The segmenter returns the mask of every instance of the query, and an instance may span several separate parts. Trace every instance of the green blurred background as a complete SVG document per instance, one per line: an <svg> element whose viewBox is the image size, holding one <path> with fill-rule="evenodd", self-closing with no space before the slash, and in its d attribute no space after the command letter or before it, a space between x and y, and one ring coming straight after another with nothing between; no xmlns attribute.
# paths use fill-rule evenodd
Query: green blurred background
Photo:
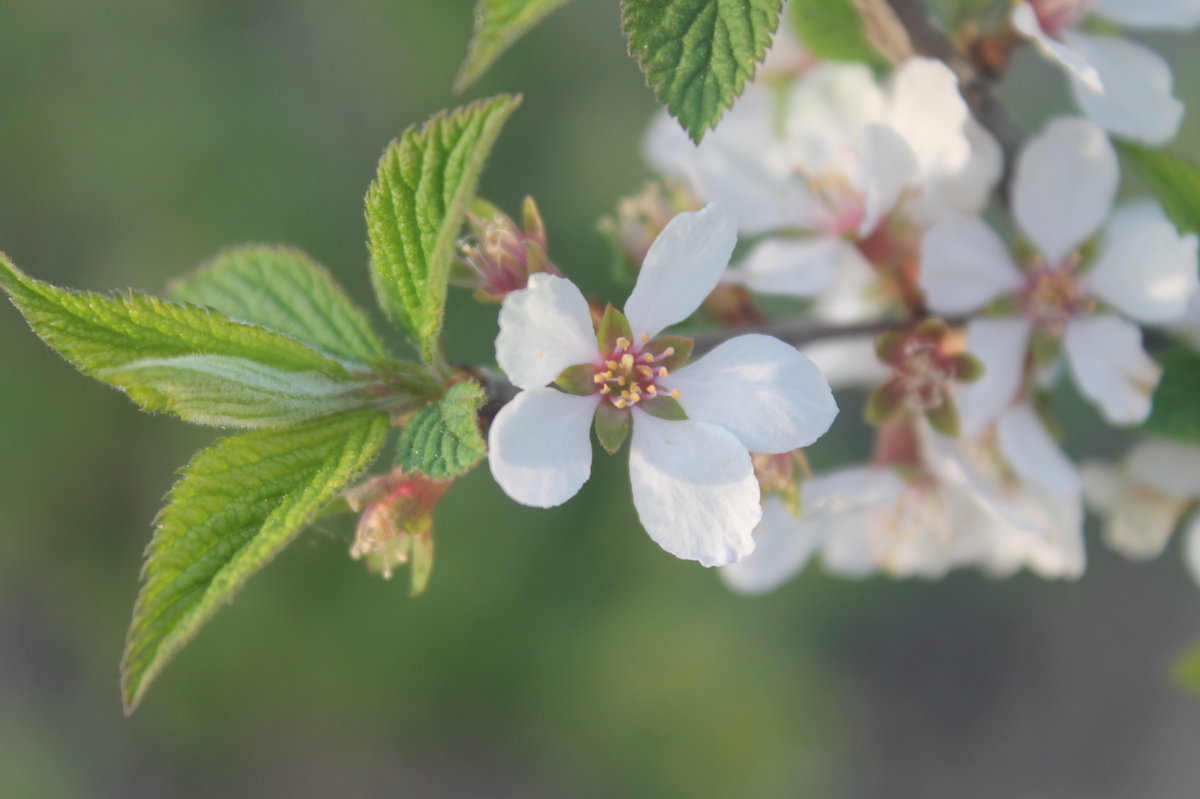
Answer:
<svg viewBox="0 0 1200 799"><path fill-rule="evenodd" d="M1152 566L1129 566L1093 546L1089 574L1080 584L1047 584L1025 577L999 583L965 573L936 584L832 581L813 569L774 595L752 600L729 595L711 572L666 556L641 531L631 510L623 459L599 459L595 478L566 507L541 512L509 503L481 468L457 486L438 511L438 561L429 593L414 601L347 558L352 520L324 521L256 579L168 669L135 718L121 717L116 670L151 520L179 465L214 433L137 412L122 395L79 376L38 342L6 304L0 321L0 797L632 797L748 799L786 797L1170 797L1195 795L1200 779L1200 707L1167 684L1169 659L1200 632L1200 597L1173 552ZM472 0L170 0L10 0L0 5L0 248L36 277L95 290L130 285L154 291L231 242L294 243L331 267L363 303L369 300L361 200L384 145L405 127L456 101L449 89L469 34ZM620 41L615 0L577 0L536 30L469 94L522 90L527 100L506 130L484 176L484 193L512 210L527 192L542 203L555 260L587 289L619 300L593 221L646 177L637 142L655 104ZM450 349L462 360L489 359L495 316L460 293L452 299ZM1055 72L1025 55L1011 81L1016 112L1031 126L1065 93ZM1162 38L1190 106L1200 101L1195 37ZM860 456L850 396L841 430L816 453L825 463ZM1103 451L1086 427L1076 427L1076 451ZM1193 113L1180 145L1196 155L1200 131Z"/></svg>

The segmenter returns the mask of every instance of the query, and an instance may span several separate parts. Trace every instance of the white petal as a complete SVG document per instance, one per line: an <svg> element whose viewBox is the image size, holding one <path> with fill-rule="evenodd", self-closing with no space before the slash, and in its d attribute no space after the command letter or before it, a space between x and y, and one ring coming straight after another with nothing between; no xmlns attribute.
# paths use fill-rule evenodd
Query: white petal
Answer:
<svg viewBox="0 0 1200 799"><path fill-rule="evenodd" d="M921 264L918 282L931 309L939 313L960 314L976 310L1004 294L1017 291L1023 285L1023 278L1000 237L981 218L952 215L937 222L924 234L921 246Z"/></svg>
<svg viewBox="0 0 1200 799"><path fill-rule="evenodd" d="M1096 36L1068 31L1068 42L1077 50L1085 54L1096 69L1102 82L1102 88L1098 89L1076 79L1069 81L1076 100L1090 119L1111 134L1155 146L1164 144L1175 136L1181 124L1184 112L1183 103L1173 95L1173 78L1168 63L1148 47L1114 36Z"/></svg>
<svg viewBox="0 0 1200 799"><path fill-rule="evenodd" d="M1200 24L1200 0L1095 0L1094 13L1120 25L1127 27L1172 30L1187 30Z"/></svg>
<svg viewBox="0 0 1200 799"><path fill-rule="evenodd" d="M599 400L597 396L569 395L546 386L521 392L496 415L489 433L489 464L495 480L510 497L521 504L545 508L561 504L575 495L590 475L591 459L590 424Z"/></svg>
<svg viewBox="0 0 1200 799"><path fill-rule="evenodd" d="M1064 344L1072 374L1081 393L1097 405L1110 423L1120 425L1139 424L1148 416L1151 406L1151 396L1160 376L1161 369L1142 349L1141 332L1136 325L1111 314L1073 319L1068 323L1064 338Z"/></svg>
<svg viewBox="0 0 1200 799"><path fill-rule="evenodd" d="M966 164L971 148L963 127L969 118L969 111L959 91L958 82L951 70L938 59L910 58L893 73L891 81L891 105L888 123L910 145L920 171L926 172L936 169L951 171L960 169Z"/></svg>
<svg viewBox="0 0 1200 799"><path fill-rule="evenodd" d="M1188 572L1195 582L1200 586L1200 512L1196 512L1187 523L1184 535L1184 561Z"/></svg>
<svg viewBox="0 0 1200 799"><path fill-rule="evenodd" d="M1032 6L1029 2L1021 2L1014 7L1010 18L1014 28L1023 35L1032 40L1042 54L1059 64L1071 75L1091 86L1096 90L1100 90L1102 86L1099 75L1086 56L1067 44L1049 35L1043 30Z"/></svg>
<svg viewBox="0 0 1200 799"><path fill-rule="evenodd" d="M957 391L957 403L963 432L969 436L979 435L985 427L1013 402L1021 385L1032 326L1030 322L1021 318L974 318L967 323L966 351L981 361L985 369L984 374L975 382L963 385Z"/></svg>
<svg viewBox="0 0 1200 799"><path fill-rule="evenodd" d="M865 201L865 215L858 229L859 236L865 236L875 229L883 218L895 207L903 192L915 179L918 167L916 157L908 143L893 129L884 125L872 124L864 129L861 143L862 185Z"/></svg>
<svg viewBox="0 0 1200 799"><path fill-rule="evenodd" d="M644 333L654 337L664 328L685 319L695 311L716 285L727 266L737 239L736 221L715 202L698 212L685 212L677 215L665 226L651 246L644 260L634 288L625 306L625 311L635 335L640 338Z"/></svg>
<svg viewBox="0 0 1200 799"><path fill-rule="evenodd" d="M842 250L842 259L833 284L817 300L813 307L813 316L824 321L847 324L878 319L886 310L885 304L879 295L879 281L875 269L856 247L848 246Z"/></svg>
<svg viewBox="0 0 1200 799"><path fill-rule="evenodd" d="M496 359L514 385L527 389L546 385L554 380L568 366L599 361L598 348L587 302L572 282L564 278L543 273L530 275L527 288L510 293L503 300L499 316L499 334L496 340Z"/></svg>
<svg viewBox="0 0 1200 799"><path fill-rule="evenodd" d="M732 434L723 428L693 420L666 421L635 410L630 455L630 472L634 505L645 530L662 548L681 559L696 560L706 566L725 566L750 553L754 547L752 532L761 517L760 494L748 451Z"/></svg>
<svg viewBox="0 0 1200 799"><path fill-rule="evenodd" d="M1013 210L1019 226L1044 256L1055 265L1096 233L1110 212L1119 180L1118 164L1115 152L1104 133L1089 121L1075 118L1057 118L1043 132L1026 145L1017 159L1013 193Z"/></svg>
<svg viewBox="0 0 1200 799"><path fill-rule="evenodd" d="M811 444L827 431L837 413L837 406L826 378L815 365L797 349L771 336L752 334L730 339L697 360L660 381L665 387L681 391L679 400L690 419L718 425L730 431L751 451L770 454L787 452Z"/></svg>
<svg viewBox="0 0 1200 799"><path fill-rule="evenodd" d="M1163 324L1181 319L1198 287L1197 240L1193 233L1182 237L1156 201L1145 200L1124 205L1115 212L1103 235L1098 256L1089 276L1092 293L1136 320L1144 323Z"/></svg>
<svg viewBox="0 0 1200 799"><path fill-rule="evenodd" d="M797 147L796 156L807 173L814 174L830 171L842 171L848 160L858 160L853 148L860 140L862 131L867 125L883 121L886 114L886 99L869 68L861 64L821 63L795 83L787 100L784 127L787 139Z"/></svg>
<svg viewBox="0 0 1200 799"><path fill-rule="evenodd" d="M863 578L881 571L880 553L876 551L875 536L888 509L874 508L864 508L838 517L825 519L821 535L825 539L821 551L822 562L826 571L846 578Z"/></svg>
<svg viewBox="0 0 1200 799"><path fill-rule="evenodd" d="M853 246L839 237L817 237L813 238L768 238L756 244L739 266L727 274L726 279L743 284L755 292L803 297L812 297L827 289L834 279L845 250Z"/></svg>
<svg viewBox="0 0 1200 799"><path fill-rule="evenodd" d="M971 118L965 125L964 131L971 148L967 161L960 168L938 167L926 173L917 192L905 204L906 213L921 227L926 227L942 217L952 213L978 215L987 205L1003 171L1003 153L995 138Z"/></svg>
<svg viewBox="0 0 1200 799"><path fill-rule="evenodd" d="M1103 529L1103 537L1106 545L1128 559L1137 561L1153 559L1162 553L1187 506L1186 502L1132 487L1121 494L1121 504L1107 515Z"/></svg>
<svg viewBox="0 0 1200 799"><path fill-rule="evenodd" d="M1140 443L1129 452L1128 459L1128 471L1131 478L1169 496L1189 500L1200 499L1200 446L1180 442L1157 439L1149 439Z"/></svg>
<svg viewBox="0 0 1200 799"><path fill-rule="evenodd" d="M773 590L801 571L821 541L822 524L795 517L779 497L772 494L763 503L763 517L754 534L755 548L749 555L720 569L720 576L727 586L739 593L750 595L762 594Z"/></svg>
<svg viewBox="0 0 1200 799"><path fill-rule="evenodd" d="M1079 472L1051 437L1032 406L1026 401L1013 407L1000 414L997 425L997 444L1004 458L1020 478L1053 494L1061 496L1078 494L1082 489Z"/></svg>
<svg viewBox="0 0 1200 799"><path fill-rule="evenodd" d="M878 359L873 336L846 336L823 339L803 346L801 350L818 368L826 377L831 387L836 389L850 387L871 388L889 378L892 370Z"/></svg>
<svg viewBox="0 0 1200 799"><path fill-rule="evenodd" d="M805 518L838 516L859 509L876 506L888 506L894 504L905 490L905 484L890 469L869 467L848 467L810 478L802 484L802 499Z"/></svg>

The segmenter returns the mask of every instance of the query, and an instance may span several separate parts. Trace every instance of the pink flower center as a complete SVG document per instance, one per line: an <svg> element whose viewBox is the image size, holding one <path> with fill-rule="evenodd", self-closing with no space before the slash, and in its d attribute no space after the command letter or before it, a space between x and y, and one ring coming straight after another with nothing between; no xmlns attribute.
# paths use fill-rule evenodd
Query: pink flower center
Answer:
<svg viewBox="0 0 1200 799"><path fill-rule="evenodd" d="M1040 26L1047 35L1056 36L1064 29L1073 26L1090 13L1094 4L1094 0L1030 0Z"/></svg>
<svg viewBox="0 0 1200 799"><path fill-rule="evenodd" d="M1060 266L1054 266L1039 260L1027 274L1026 283L1020 294L1020 300L1025 314L1041 326L1057 335L1062 331L1068 320L1086 307L1086 299L1076 273L1081 261L1078 255L1071 255Z"/></svg>
<svg viewBox="0 0 1200 799"><path fill-rule="evenodd" d="M824 206L821 222L822 231L837 236L849 233L856 233L866 217L866 201L861 191L854 186L844 175L837 172L825 172L809 177L809 188Z"/></svg>
<svg viewBox="0 0 1200 799"><path fill-rule="evenodd" d="M635 343L624 337L618 338L615 347L596 368L592 381L600 387L599 392L614 406L619 409L631 408L639 402L659 396L678 398L680 394L678 390L668 390L659 386L658 381L668 376L669 372L663 361L675 354L674 348L669 346L656 353L646 346L650 337L644 333L640 342Z"/></svg>

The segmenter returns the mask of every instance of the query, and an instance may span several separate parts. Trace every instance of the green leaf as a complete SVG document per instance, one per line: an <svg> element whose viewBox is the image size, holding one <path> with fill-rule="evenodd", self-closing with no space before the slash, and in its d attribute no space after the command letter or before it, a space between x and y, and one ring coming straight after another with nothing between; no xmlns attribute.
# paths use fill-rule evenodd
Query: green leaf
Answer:
<svg viewBox="0 0 1200 799"><path fill-rule="evenodd" d="M279 246L248 245L224 251L193 274L170 285L169 296L178 301L213 307L232 318L261 325L300 340L335 357L368 362L387 358L387 350L362 310L355 305L326 269L300 250Z"/></svg>
<svg viewBox="0 0 1200 799"><path fill-rule="evenodd" d="M1172 665L1171 672L1172 679L1174 683L1191 694L1200 697L1200 643L1197 643L1178 656Z"/></svg>
<svg viewBox="0 0 1200 799"><path fill-rule="evenodd" d="M713 127L738 96L764 56L779 21L782 0L622 0L622 27L628 39L630 53L637 61L658 98L679 121L697 143L708 128Z"/></svg>
<svg viewBox="0 0 1200 799"><path fill-rule="evenodd" d="M461 92L485 72L500 54L552 11L565 4L569 0L479 0L476 6L474 32L468 47L468 52L454 84L454 92Z"/></svg>
<svg viewBox="0 0 1200 799"><path fill-rule="evenodd" d="M1125 143L1119 143L1118 148L1125 158L1146 181L1170 218L1182 232L1200 232L1200 168L1190 160L1166 151L1149 149Z"/></svg>
<svg viewBox="0 0 1200 799"><path fill-rule="evenodd" d="M147 411L167 411L196 423L244 427L280 425L369 404L368 394L382 390L366 366L354 370L286 335L255 325L236 321L213 309L173 302L136 292L108 295L62 289L26 276L0 255L0 283L38 336L82 372L120 388Z"/></svg>
<svg viewBox="0 0 1200 799"><path fill-rule="evenodd" d="M366 214L373 281L380 303L389 316L409 333L427 362L438 360L438 345L456 237L461 229L466 208L474 196L479 173L504 122L521 102L520 96L502 95L436 115L420 128L411 127L386 150L366 198Z"/></svg>
<svg viewBox="0 0 1200 799"><path fill-rule="evenodd" d="M122 665L122 692L126 713L132 713L164 666L235 593L248 578L278 554L343 487L370 464L383 445L389 424L386 414L360 410L279 430L248 432L225 438L194 456L171 491L159 518L142 575L144 583L137 599Z"/></svg>
<svg viewBox="0 0 1200 799"><path fill-rule="evenodd" d="M1147 432L1167 438L1200 443L1200 363L1200 354L1183 344L1176 344L1159 356L1159 362L1163 369L1163 375L1154 393L1151 414L1142 428Z"/></svg>
<svg viewBox="0 0 1200 799"><path fill-rule="evenodd" d="M419 471L431 478L441 480L461 475L477 464L486 455L486 446L479 430L477 415L487 396L479 385L471 381L464 381L452 385L440 402L426 407L416 414L404 428L399 439L397 463L407 471Z"/></svg>
<svg viewBox="0 0 1200 799"><path fill-rule="evenodd" d="M851 0L792 0L788 10L791 20L799 38L808 52L822 60L845 62L860 62L875 68L883 68L889 65L868 39L861 13Z"/></svg>

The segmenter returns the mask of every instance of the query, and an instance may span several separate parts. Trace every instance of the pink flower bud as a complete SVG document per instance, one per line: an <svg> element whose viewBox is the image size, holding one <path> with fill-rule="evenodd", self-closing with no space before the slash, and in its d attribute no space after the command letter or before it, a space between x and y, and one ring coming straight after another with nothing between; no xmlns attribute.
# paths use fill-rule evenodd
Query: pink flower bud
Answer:
<svg viewBox="0 0 1200 799"><path fill-rule="evenodd" d="M540 272L562 275L546 255L547 243L544 225L534 200L528 197L524 200L522 227L518 228L510 217L485 200L476 199L466 216L471 232L458 242L459 260L474 272L477 295L480 299L499 301L510 292L526 288L529 275Z"/></svg>

